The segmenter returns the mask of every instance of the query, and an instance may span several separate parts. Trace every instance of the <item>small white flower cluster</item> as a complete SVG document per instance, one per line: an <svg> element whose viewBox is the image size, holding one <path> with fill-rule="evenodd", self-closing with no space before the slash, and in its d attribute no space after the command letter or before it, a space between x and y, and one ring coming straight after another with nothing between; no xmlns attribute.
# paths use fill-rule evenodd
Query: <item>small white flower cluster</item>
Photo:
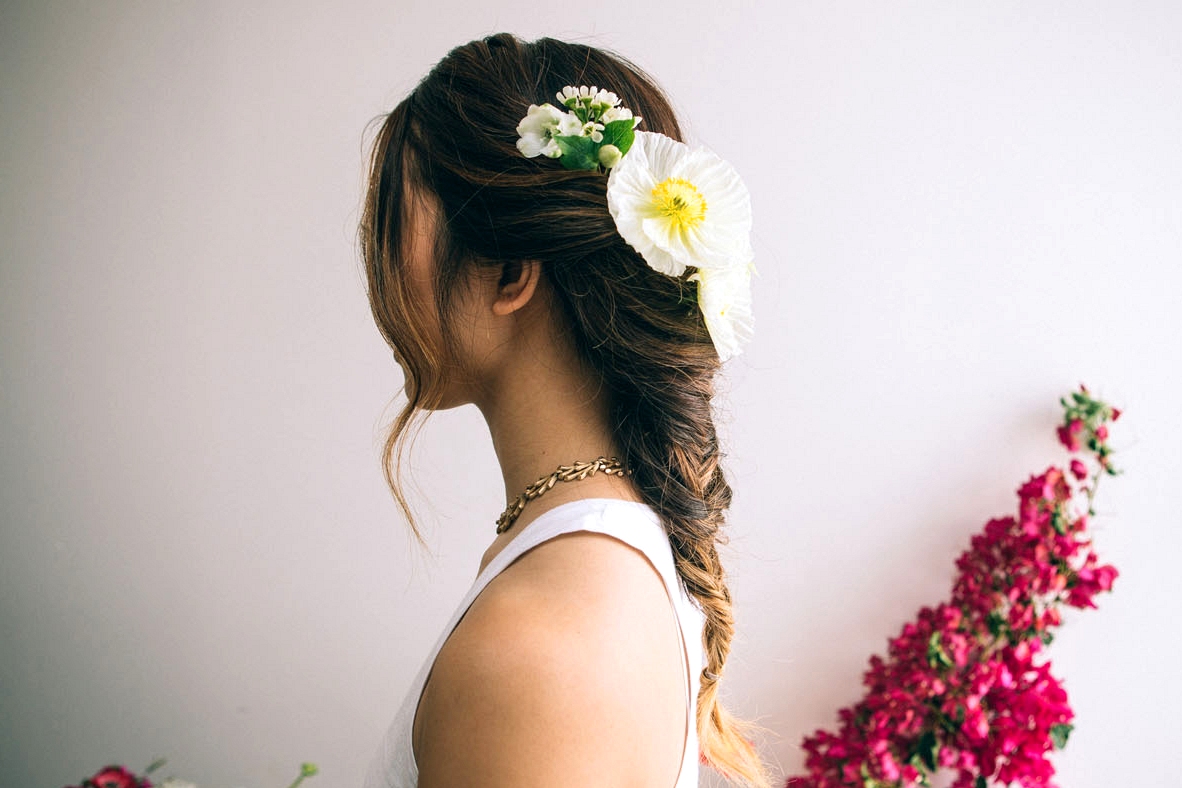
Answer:
<svg viewBox="0 0 1182 788"><path fill-rule="evenodd" d="M530 158L542 155L558 159L564 153L555 137L587 137L597 145L604 141L605 124L620 120L633 119L632 128L642 121L627 108L618 106L620 98L612 92L585 86L576 87L566 86L556 96L559 102L570 110L565 112L547 102L541 105L531 104L525 117L516 128L519 138L516 144L522 154ZM609 168L623 155L617 147L610 144L603 147L615 149L599 152L600 163Z"/></svg>

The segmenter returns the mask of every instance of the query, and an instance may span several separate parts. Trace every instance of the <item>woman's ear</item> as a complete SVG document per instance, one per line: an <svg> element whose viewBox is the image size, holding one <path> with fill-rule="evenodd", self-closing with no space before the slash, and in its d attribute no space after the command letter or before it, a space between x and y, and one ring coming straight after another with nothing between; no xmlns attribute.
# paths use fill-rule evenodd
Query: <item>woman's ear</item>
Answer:
<svg viewBox="0 0 1182 788"><path fill-rule="evenodd" d="M537 260L524 260L520 261L508 261L504 265L493 303L493 313L499 316L507 315L525 306L535 293L542 275L541 263Z"/></svg>

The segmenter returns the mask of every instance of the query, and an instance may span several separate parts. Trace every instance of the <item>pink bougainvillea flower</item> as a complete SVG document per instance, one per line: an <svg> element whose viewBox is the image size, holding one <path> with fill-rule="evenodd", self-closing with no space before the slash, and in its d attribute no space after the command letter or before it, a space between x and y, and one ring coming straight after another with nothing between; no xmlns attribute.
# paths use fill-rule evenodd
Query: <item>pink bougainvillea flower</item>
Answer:
<svg viewBox="0 0 1182 788"><path fill-rule="evenodd" d="M1079 439L1077 434L1073 433L1065 426L1060 426L1057 431L1060 442L1070 451L1074 452L1079 451L1082 447L1082 443Z"/></svg>
<svg viewBox="0 0 1182 788"><path fill-rule="evenodd" d="M1100 566L1085 533L1089 518L1078 508L1070 478L1083 482L1088 476L1088 465L1075 457L1065 471L1053 466L1018 487L1018 516L991 518L956 562L957 574L949 603L925 607L888 642L888 657L871 656L863 681L867 693L857 704L838 710L839 732L820 730L803 741L808 776L788 779L791 788L914 788L939 768L958 770L950 788L976 788L983 784L1003 784L1016 788L1055 788L1050 753L1065 746L1074 719L1065 691L1045 660L1036 662L1052 639L1051 629L1062 624L1059 606L1095 607L1094 596L1110 589L1118 573L1113 566ZM1081 383L1081 394L1073 394L1057 436L1072 452L1088 448L1101 469L1111 473L1104 420L1115 420L1118 410L1093 399ZM1087 487L1089 503L1096 486Z"/></svg>
<svg viewBox="0 0 1182 788"><path fill-rule="evenodd" d="M117 765L109 765L102 769L87 781L87 786L92 785L96 788L152 788L152 783L146 778L140 778L124 767Z"/></svg>

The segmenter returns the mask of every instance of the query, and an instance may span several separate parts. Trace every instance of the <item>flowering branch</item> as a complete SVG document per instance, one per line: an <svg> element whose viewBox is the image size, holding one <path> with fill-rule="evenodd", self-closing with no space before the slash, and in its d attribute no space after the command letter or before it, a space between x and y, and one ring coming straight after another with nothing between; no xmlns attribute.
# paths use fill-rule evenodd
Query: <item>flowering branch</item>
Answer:
<svg viewBox="0 0 1182 788"><path fill-rule="evenodd" d="M195 784L173 777L167 778L157 786L147 777L167 762L165 758L158 758L145 769L141 777L120 765L109 765L99 770L95 775L82 781L81 785L73 788L198 788ZM302 763L299 774L289 788L296 788L307 778L316 775L319 770L315 763Z"/></svg>
<svg viewBox="0 0 1182 788"><path fill-rule="evenodd" d="M1065 408L1064 423L1056 430L1060 441L1072 454L1088 450L1096 469L1079 457L1072 457L1067 472L1053 466L1019 486L1018 516L991 519L956 562L958 570L950 601L920 609L918 620L905 625L898 637L890 640L887 660L874 655L862 680L868 692L856 706L839 710L840 733L821 730L803 740L808 776L788 778L786 788L908 788L931 785L928 777L942 767L958 770L951 788L987 788L990 781L1030 788L1056 788L1047 754L1066 745L1074 716L1060 682L1050 672L1049 663L1034 660L1053 639L1052 629L1061 624L1060 606L1095 607L1095 594L1110 590L1118 572L1112 565L1100 566L1085 531L1100 476L1120 474L1111 464L1107 422L1118 420L1121 411L1095 398L1084 385L1060 402Z"/></svg>

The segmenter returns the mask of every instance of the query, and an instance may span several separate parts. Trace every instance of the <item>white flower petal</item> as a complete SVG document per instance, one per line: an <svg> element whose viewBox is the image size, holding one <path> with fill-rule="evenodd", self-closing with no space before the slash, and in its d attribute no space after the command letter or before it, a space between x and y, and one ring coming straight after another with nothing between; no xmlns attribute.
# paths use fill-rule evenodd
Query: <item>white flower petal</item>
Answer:
<svg viewBox="0 0 1182 788"><path fill-rule="evenodd" d="M562 117L558 121L556 134L564 136L577 136L582 135L584 124L578 117L571 113L562 113Z"/></svg>
<svg viewBox="0 0 1182 788"><path fill-rule="evenodd" d="M562 154L562 150L556 141L552 138L550 138L540 152L544 155L551 158L559 158Z"/></svg>
<svg viewBox="0 0 1182 788"><path fill-rule="evenodd" d="M689 278L698 281L698 300L704 319L721 361L725 361L740 353L743 345L747 343L753 335L754 327L750 286L753 264L742 264L719 270L698 270Z"/></svg>
<svg viewBox="0 0 1182 788"><path fill-rule="evenodd" d="M620 100L617 95L613 92L605 90L598 90L594 97L594 103L602 105L606 105L606 107L614 107L618 104Z"/></svg>
<svg viewBox="0 0 1182 788"><path fill-rule="evenodd" d="M677 231L676 226L662 217L648 217L641 220L640 224L645 235L653 245L654 249L660 253L659 264L649 260L651 266L665 273L672 273L675 269L679 273L685 269L686 265L684 261L690 256L687 251L687 244L683 235ZM672 265L669 260L677 261Z"/></svg>
<svg viewBox="0 0 1182 788"><path fill-rule="evenodd" d="M674 171L680 160L691 152L688 146L665 135L653 132L636 132L633 146L641 145L645 152L649 168L653 175L654 181L659 183L667 178L676 176Z"/></svg>
<svg viewBox="0 0 1182 788"><path fill-rule="evenodd" d="M548 103L540 105L530 105L527 115L521 120L516 129L519 135L524 135L530 133L540 135L548 133L558 122L561 117L566 114Z"/></svg>
<svg viewBox="0 0 1182 788"><path fill-rule="evenodd" d="M612 107L604 112L600 122L606 124L615 121L633 117L631 110L623 107Z"/></svg>
<svg viewBox="0 0 1182 788"><path fill-rule="evenodd" d="M530 158L535 157L543 153L546 143L543 137L533 134L527 134L520 137L517 141L516 146L523 155Z"/></svg>

